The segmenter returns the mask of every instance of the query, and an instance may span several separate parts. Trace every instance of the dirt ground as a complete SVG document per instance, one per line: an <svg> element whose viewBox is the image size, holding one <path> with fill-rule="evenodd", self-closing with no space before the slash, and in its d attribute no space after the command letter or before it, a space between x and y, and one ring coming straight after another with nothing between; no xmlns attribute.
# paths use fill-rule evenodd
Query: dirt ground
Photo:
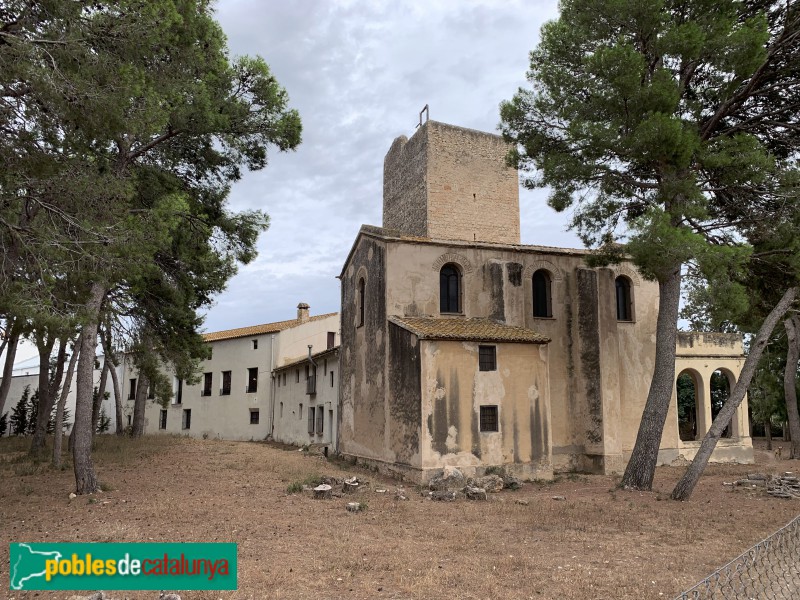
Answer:
<svg viewBox="0 0 800 600"><path fill-rule="evenodd" d="M683 468L659 467L653 493L616 490L617 477L565 475L552 483L528 483L520 490L492 494L490 502L435 502L423 498L415 487L406 486L408 501L394 500L397 482L319 457L261 443L209 441L161 436L134 441L102 436L94 458L105 492L68 500L74 485L71 469L56 472L44 465L34 465L21 456L26 440L0 439L0 589L8 590L8 542L141 542L238 542L239 588L236 592L182 592L182 599L242 599L505 598L617 599L671 598L788 522L800 512L800 501L778 499L722 485L749 472L779 473L800 470L800 461L776 460L773 453L757 450L759 465L711 465L689 502L677 503L667 498ZM368 506L364 512L349 513L344 509L351 496L318 501L303 493L286 493L291 484L321 475L344 477L355 475L370 483L357 499ZM5 592L11 599L69 598L73 592ZM112 598L155 599L157 592L109 592Z"/></svg>

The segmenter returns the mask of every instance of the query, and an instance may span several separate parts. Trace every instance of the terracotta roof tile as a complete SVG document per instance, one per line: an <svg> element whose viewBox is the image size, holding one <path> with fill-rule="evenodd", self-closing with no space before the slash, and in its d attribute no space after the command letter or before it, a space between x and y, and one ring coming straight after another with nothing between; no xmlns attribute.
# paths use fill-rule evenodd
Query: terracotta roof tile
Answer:
<svg viewBox="0 0 800 600"><path fill-rule="evenodd" d="M208 342L239 338L262 334L275 333L282 331L301 324L296 318L289 320L240 328L207 333L203 334L204 340ZM335 312L310 317L307 322L312 322L335 316Z"/></svg>
<svg viewBox="0 0 800 600"><path fill-rule="evenodd" d="M546 343L551 340L547 337L527 328L509 325L487 319L477 318L444 318L422 317L404 317L392 316L388 319L393 323L415 334L421 339L507 342Z"/></svg>

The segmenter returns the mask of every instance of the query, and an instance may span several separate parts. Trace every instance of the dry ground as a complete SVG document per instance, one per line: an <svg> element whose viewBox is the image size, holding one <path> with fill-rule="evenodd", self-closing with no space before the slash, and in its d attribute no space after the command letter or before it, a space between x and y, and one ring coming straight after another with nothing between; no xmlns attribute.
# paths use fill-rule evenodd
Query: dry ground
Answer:
<svg viewBox="0 0 800 600"><path fill-rule="evenodd" d="M74 486L71 470L57 472L22 459L23 440L0 439L0 530L4 532L0 553L0 589L8 590L8 542L129 541L229 541L238 543L239 589L235 592L185 592L182 599L298 598L302 599L365 598L671 598L793 518L800 510L800 501L774 499L748 491L732 491L721 484L756 469L766 472L800 471L800 461L776 461L771 453L759 452L760 466L711 466L688 503L668 501L668 494L683 469L659 468L653 494L615 490L615 477L572 475L547 484L526 484L521 491L493 494L490 502L437 503L422 498L417 490L407 486L409 501L395 501L396 482L317 457L260 443L208 441L160 436L134 441L102 436L95 455L99 477L108 491L70 501L67 496ZM358 495L369 509L356 515L345 511L346 498L315 500L303 494L287 494L287 485L314 475L348 476L354 474L369 481L371 489ZM4 592L17 599L67 598L71 593ZM112 592L113 598L154 599L156 592ZM384 495L373 492L378 486L389 489Z"/></svg>

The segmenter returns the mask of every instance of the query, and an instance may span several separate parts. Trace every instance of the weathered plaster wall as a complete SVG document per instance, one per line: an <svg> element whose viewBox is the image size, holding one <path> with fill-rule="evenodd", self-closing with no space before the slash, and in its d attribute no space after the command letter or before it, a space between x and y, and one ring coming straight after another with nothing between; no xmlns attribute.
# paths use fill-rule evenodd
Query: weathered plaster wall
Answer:
<svg viewBox="0 0 800 600"><path fill-rule="evenodd" d="M388 369L387 354L386 283L385 279L386 247L385 242L361 235L345 267L341 281L342 305L342 345L340 353L340 380L339 447L342 453L354 456L394 462L396 457L390 446L390 423L386 416L388 411L386 381ZM359 327L358 283L362 276L365 280L364 324Z"/></svg>
<svg viewBox="0 0 800 600"><path fill-rule="evenodd" d="M504 465L510 471L527 478L552 477L550 414L546 345L501 343L496 345L497 371L479 371L477 342L434 341L421 340L422 386L422 479L426 480L444 466L457 466L469 475L481 473L483 468L494 465ZM479 409L481 405L498 405L499 432L480 432L479 427Z"/></svg>
<svg viewBox="0 0 800 600"><path fill-rule="evenodd" d="M391 322L388 329L389 342L388 365L388 399L387 414L390 448L395 457L395 463L415 469L421 468L420 438L422 426L421 377L421 367L420 344L416 336Z"/></svg>
<svg viewBox="0 0 800 600"><path fill-rule="evenodd" d="M307 394L307 380L305 374L305 361L275 370L275 424L273 430L273 438L279 442L301 446L312 444L321 444L329 446L333 451L337 451L338 401L339 371L338 364L338 353L335 351L316 358L317 368L316 394L311 395ZM323 410L324 418L323 432L319 435L315 422L314 433L308 434L308 411L312 406L316 410ZM299 383L296 375L299 368Z"/></svg>

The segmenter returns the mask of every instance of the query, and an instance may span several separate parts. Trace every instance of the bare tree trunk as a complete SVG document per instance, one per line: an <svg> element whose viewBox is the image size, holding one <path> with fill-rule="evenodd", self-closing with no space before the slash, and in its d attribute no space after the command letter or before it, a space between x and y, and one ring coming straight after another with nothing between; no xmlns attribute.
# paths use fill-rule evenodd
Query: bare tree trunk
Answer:
<svg viewBox="0 0 800 600"><path fill-rule="evenodd" d="M74 424L71 437L73 441L73 460L77 494L89 494L98 491L98 484L91 455L92 445L91 419L92 415L93 378L99 315L105 291L100 284L93 282L87 304L87 319L82 332L77 377L77 393Z"/></svg>
<svg viewBox="0 0 800 600"><path fill-rule="evenodd" d="M132 426L131 437L141 437L144 432L146 403L149 385L149 379L145 373L140 371L136 391Z"/></svg>
<svg viewBox="0 0 800 600"><path fill-rule="evenodd" d="M714 420L699 449L692 463L673 490L671 497L676 500L685 500L689 498L705 468L721 435L730 422L737 408L741 403L772 332L777 324L789 309L797 296L798 288L792 287L787 290L783 296L764 321L753 342L733 391Z"/></svg>
<svg viewBox="0 0 800 600"><path fill-rule="evenodd" d="M6 399L11 386L13 371L13 365L15 360L20 334L20 329L15 323L11 325L7 340L7 352L3 369L2 378L0 382L0 416L2 416Z"/></svg>
<svg viewBox="0 0 800 600"><path fill-rule="evenodd" d="M788 341L788 347L784 377L784 392L791 440L790 449L790 458L800 458L800 414L798 410L796 384L798 361L800 357L800 318L795 314L784 320Z"/></svg>
<svg viewBox="0 0 800 600"><path fill-rule="evenodd" d="M111 361L109 373L111 377L115 402L115 432L118 436L124 434L122 397L119 379L116 370L117 366L117 361L112 349L112 343L110 327L106 327L105 334L101 338L105 359Z"/></svg>
<svg viewBox="0 0 800 600"><path fill-rule="evenodd" d="M621 486L632 489L651 490L662 436L675 383L675 360L677 325L680 297L681 274L679 264L666 280L659 282L659 305L657 321L655 364L652 380L634 447L621 482Z"/></svg>
<svg viewBox="0 0 800 600"><path fill-rule="evenodd" d="M110 364L107 357L104 356L103 366L100 379L97 396L94 399L92 413L92 432L94 436L97 432L101 410L106 388Z"/></svg>
<svg viewBox="0 0 800 600"><path fill-rule="evenodd" d="M37 338L37 345L39 352L39 376L37 416L36 423L29 453L32 457L38 456L44 449L48 423L53 405L53 396L50 383L50 361L55 340L55 336L49 335L49 339ZM65 353L65 348L63 344L59 347L56 377L63 376L63 365ZM48 334L42 332L42 337Z"/></svg>
<svg viewBox="0 0 800 600"><path fill-rule="evenodd" d="M79 353L79 348L81 341L80 334L73 345L73 351L70 358L65 379L60 394L56 410L54 437L54 443L52 464L56 468L61 468L61 459L64 417L64 411L67 397L69 393L71 386Z"/></svg>

